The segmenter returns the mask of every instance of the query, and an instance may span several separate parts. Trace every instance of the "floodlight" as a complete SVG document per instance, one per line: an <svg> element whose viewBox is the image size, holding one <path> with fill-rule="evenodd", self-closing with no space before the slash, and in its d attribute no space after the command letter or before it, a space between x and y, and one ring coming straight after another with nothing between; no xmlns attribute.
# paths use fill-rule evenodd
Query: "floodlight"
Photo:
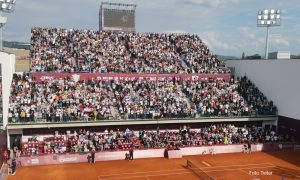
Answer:
<svg viewBox="0 0 300 180"><path fill-rule="evenodd" d="M0 21L1 19L0 24L0 51L4 50L3 49L3 48L2 44L3 46L2 35L3 27L6 23L6 19L8 18L1 16L3 12L5 13L9 13L13 12L16 1L17 0L0 0Z"/></svg>
<svg viewBox="0 0 300 180"><path fill-rule="evenodd" d="M268 18L268 15L264 15L263 18L265 20L269 19Z"/></svg>
<svg viewBox="0 0 300 180"><path fill-rule="evenodd" d="M8 5L7 3L3 3L1 6L2 9L6 9Z"/></svg>
<svg viewBox="0 0 300 180"><path fill-rule="evenodd" d="M265 54L265 58L268 59L268 43L269 27L276 26L280 26L281 24L281 10L277 10L271 9L273 10L266 10L258 11L257 20L257 26L260 27L267 27L266 43Z"/></svg>

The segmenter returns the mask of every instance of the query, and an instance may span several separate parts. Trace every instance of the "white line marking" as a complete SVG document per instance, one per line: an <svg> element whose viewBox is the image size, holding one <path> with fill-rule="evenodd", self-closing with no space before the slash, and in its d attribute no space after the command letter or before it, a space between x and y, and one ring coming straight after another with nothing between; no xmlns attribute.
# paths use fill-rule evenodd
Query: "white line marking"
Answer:
<svg viewBox="0 0 300 180"><path fill-rule="evenodd" d="M187 173L191 174L191 172L185 172L181 173L168 173L164 174L150 175L145 176L148 177L148 178L154 176L161 176L168 175L183 174L189 174ZM103 180L118 179L126 179L131 178L146 177L144 176L131 176L129 177L123 177L115 178L111 178L101 179Z"/></svg>
<svg viewBox="0 0 300 180"><path fill-rule="evenodd" d="M203 164L209 167L211 167L211 165L205 161L202 161Z"/></svg>
<svg viewBox="0 0 300 180"><path fill-rule="evenodd" d="M200 169L204 168L202 169L212 168L227 167L232 167L241 166L245 166L260 165L273 165L274 167L274 164L268 163L260 163L256 164L252 164L238 165L234 165L220 166L207 167L203 167Z"/></svg>
<svg viewBox="0 0 300 180"><path fill-rule="evenodd" d="M255 178L253 179L251 180L260 180L260 179L250 173L249 173L246 171L242 169L238 169L241 171L246 173L248 175L253 177L251 178Z"/></svg>
<svg viewBox="0 0 300 180"><path fill-rule="evenodd" d="M102 177L102 180L105 180L120 179L137 178L140 177L148 177L148 178L152 176L159 176L170 175L183 174L187 174L192 172L183 172L181 173L172 173L156 174L150 175L144 176L146 175L135 176L121 177L111 178L107 178L103 179ZM203 172L209 172L226 171L234 171L237 169L232 169L231 167L230 169L226 168L228 169L212 170L206 170ZM243 168L238 168L238 170L248 169L255 168L262 168L277 167L275 166L267 166L263 167L253 167L245 168L247 167ZM115 174L118 175L122 175L120 174ZM157 171L155 172L159 172L161 171Z"/></svg>
<svg viewBox="0 0 300 180"><path fill-rule="evenodd" d="M231 169L233 168L228 169L230 168L225 169L213 170L203 170L204 172L208 172L223 171L234 171L238 169L238 170L245 169L261 168L277 167L275 166L265 166L263 167L255 167L243 168Z"/></svg>
<svg viewBox="0 0 300 180"><path fill-rule="evenodd" d="M104 177L118 175L123 175L140 174L149 174L157 172L170 172L170 171L172 172L177 171L175 172L180 171L186 171L186 169L173 169L171 170L166 170L150 171L146 171L130 173L118 173L106 175L101 175L101 177ZM258 165L274 165L270 163L260 163L258 164L251 164L241 165L237 165L221 166L205 167L200 168L203 169L213 169L223 167L227 167L227 168L239 166L241 167L245 166Z"/></svg>
<svg viewBox="0 0 300 180"><path fill-rule="evenodd" d="M275 168L281 169L286 171L286 173L290 173L288 174L293 175L297 177L300 177L300 175L296 174L298 173L291 172L285 169L278 166Z"/></svg>
<svg viewBox="0 0 300 180"><path fill-rule="evenodd" d="M238 168L241 169L251 169L260 168L264 168L277 167L273 165L274 166L270 166L258 167L250 167L246 168L248 167L242 168Z"/></svg>
<svg viewBox="0 0 300 180"><path fill-rule="evenodd" d="M146 174L158 172L163 172L167 171L165 172L172 171L170 172L175 171L186 171L186 169L174 169L172 170L165 170L151 171L136 172L134 173L120 173L105 175L100 175L103 176L109 176L118 175L122 175L125 174L123 175L130 174L145 174L146 172Z"/></svg>

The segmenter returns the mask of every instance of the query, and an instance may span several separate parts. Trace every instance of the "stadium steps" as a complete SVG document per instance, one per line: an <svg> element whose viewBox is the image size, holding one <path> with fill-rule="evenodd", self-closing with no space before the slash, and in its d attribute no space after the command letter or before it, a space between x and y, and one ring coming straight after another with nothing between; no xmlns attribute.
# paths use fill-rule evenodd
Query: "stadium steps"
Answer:
<svg viewBox="0 0 300 180"><path fill-rule="evenodd" d="M179 60L180 59L182 63L182 67L183 65L184 69L188 70L186 69L189 69L188 64L187 66L185 59L184 61L185 57L184 56L180 56Z"/></svg>
<svg viewBox="0 0 300 180"><path fill-rule="evenodd" d="M182 97L183 95L184 100L187 104L187 108L190 109L191 107L191 103L192 103L190 99L186 96L186 94L182 92Z"/></svg>
<svg viewBox="0 0 300 180"><path fill-rule="evenodd" d="M120 119L121 116L120 115L117 109L115 108L117 107L111 106L110 109L112 117L115 121L115 119Z"/></svg>
<svg viewBox="0 0 300 180"><path fill-rule="evenodd" d="M191 104L189 103L191 103L189 99L186 97L184 97L184 99L187 104L187 108L190 109L191 108Z"/></svg>

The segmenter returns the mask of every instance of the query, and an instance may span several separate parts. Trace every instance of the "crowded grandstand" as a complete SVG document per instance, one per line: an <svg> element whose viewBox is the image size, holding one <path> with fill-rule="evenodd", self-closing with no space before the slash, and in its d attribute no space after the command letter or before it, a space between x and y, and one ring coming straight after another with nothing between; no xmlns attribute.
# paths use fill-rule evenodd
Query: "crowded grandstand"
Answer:
<svg viewBox="0 0 300 180"><path fill-rule="evenodd" d="M9 123L59 123L84 122L96 122L110 120L119 120L178 119L194 119L214 117L222 118L235 117L246 117L273 116L277 114L277 109L273 102L268 100L262 92L246 77L230 77L230 71L208 48L197 35L190 35L123 32L114 32L34 27L32 30L30 55L32 60L30 72L18 73L14 74L12 78L8 119ZM84 129L64 130L53 130L51 134L24 135L13 151L16 156L28 156L46 154L59 154L68 152L87 153L93 150L100 151L112 150L117 151L128 150L131 146L138 149L165 148L170 149L175 148L227 144L242 144L250 141L254 143L279 142L292 141L289 136L276 134L275 129L266 129L255 125L247 127L246 122L243 126L237 127L232 124L211 124L207 126L193 129L188 125L182 126L178 129L148 129L122 130L111 128L104 131ZM130 78L97 79L90 75L95 74L115 73L129 73L134 75ZM36 79L35 72L62 74L60 77ZM173 77L163 77L155 78L134 76L147 73L154 74L175 74ZM200 78L182 78L176 74L205 74ZM63 76L72 73L85 73L89 75L85 80L75 76ZM226 74L225 79L221 76L211 77L208 74Z"/></svg>
<svg viewBox="0 0 300 180"><path fill-rule="evenodd" d="M34 122L43 120L51 122L80 120L87 121L95 121L103 119L141 119L164 118L192 118L216 116L220 117L237 116L276 115L277 110L272 101L269 101L247 77L225 79L217 78L207 78L186 80L179 77L155 79L146 78L142 79L137 77L129 80L100 80L94 79L80 80L68 77L49 80L35 81L30 72L20 74L14 74L11 86L11 92L9 112L9 122ZM73 30L42 28L33 28L31 42L32 71L53 71L59 73L73 72L108 73L230 73L229 69L211 53L198 36L190 35L138 33L97 32L86 30ZM84 47L89 47L83 51L79 49ZM130 70L129 66L138 71ZM179 64L173 63L174 59ZM200 67L196 72L195 67ZM105 69L101 71L100 67Z"/></svg>
<svg viewBox="0 0 300 180"><path fill-rule="evenodd" d="M69 29L49 27L32 27L31 32L29 57L30 61L30 70L23 72L14 72L10 81L7 110L7 132L2 132L1 137L7 138L9 150L4 150L5 156L4 160L13 162L17 160L18 166L28 166L85 162L87 157L89 164L96 161L119 160L124 159L133 161L133 150L139 151L138 158L161 157L170 158L182 158L182 156L224 153L232 153L271 150L290 150L296 146L295 137L288 132L277 132L278 110L277 105L264 94L247 75L237 76L218 56L213 53L199 36L195 34L162 33L126 31L98 31L86 29ZM185 168L194 170L189 159ZM200 173L199 177L207 176Z"/></svg>

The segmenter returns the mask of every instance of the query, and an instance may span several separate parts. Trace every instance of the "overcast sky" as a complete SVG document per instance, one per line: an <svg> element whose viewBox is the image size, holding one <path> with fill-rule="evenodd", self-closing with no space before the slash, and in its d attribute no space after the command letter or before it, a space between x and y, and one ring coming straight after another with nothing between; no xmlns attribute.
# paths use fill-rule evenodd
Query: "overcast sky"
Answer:
<svg viewBox="0 0 300 180"><path fill-rule="evenodd" d="M282 16L282 26L270 28L270 43L269 47L270 51L284 50L289 51L293 54L300 54L300 4L299 0L113 0L109 2L133 3L137 4L136 17L136 28L138 32L180 32L198 34L214 52L216 54L241 56L243 50L248 56L257 53L264 54L266 28L260 28L256 27L256 18L258 10L267 9L281 9L283 13ZM4 32L4 39L9 40L26 42L30 42L30 28L34 26L47 27L54 27L98 30L98 20L99 6L101 1L97 0L17 0L15 11L11 14L6 14L8 19Z"/></svg>

